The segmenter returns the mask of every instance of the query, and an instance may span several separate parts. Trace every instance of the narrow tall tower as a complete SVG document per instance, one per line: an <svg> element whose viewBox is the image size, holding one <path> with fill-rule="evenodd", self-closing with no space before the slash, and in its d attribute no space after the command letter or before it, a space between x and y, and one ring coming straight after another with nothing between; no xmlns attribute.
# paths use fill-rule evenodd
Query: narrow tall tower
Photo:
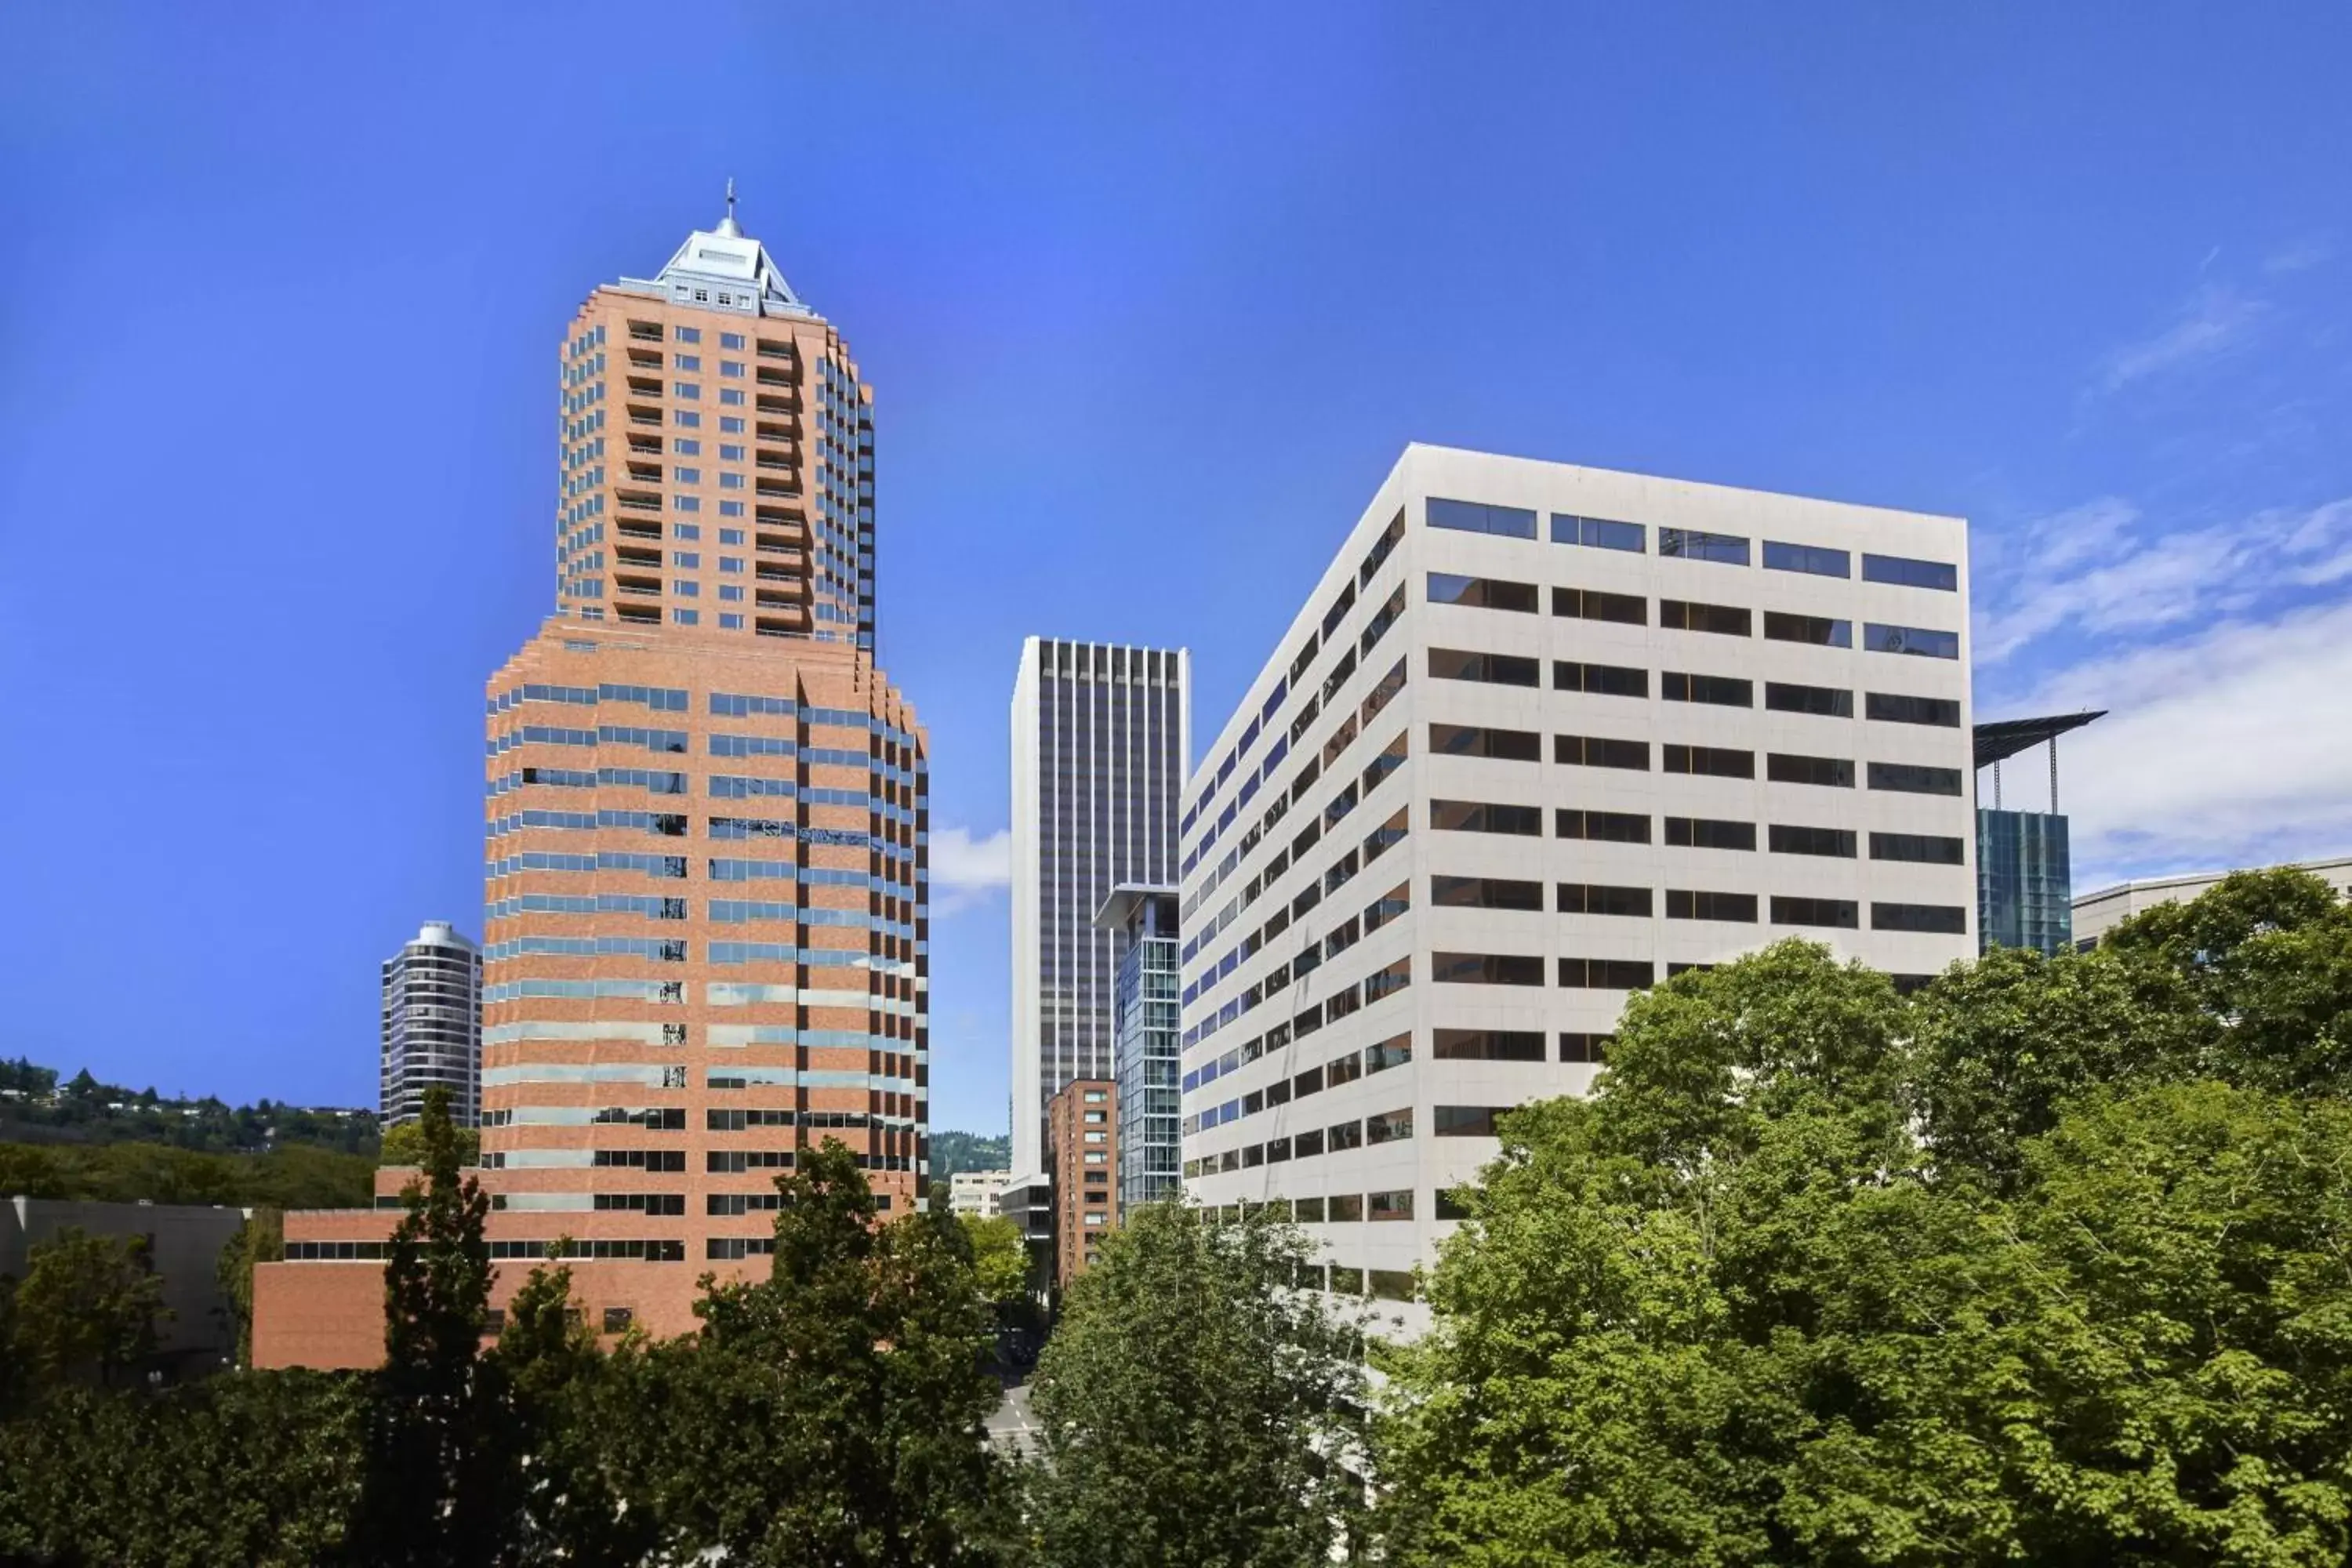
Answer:
<svg viewBox="0 0 2352 1568"><path fill-rule="evenodd" d="M382 966L382 1053L380 1112L385 1128L415 1120L422 1110L426 1093L436 1085L450 1090L451 1114L461 1125L473 1125L479 1116L481 958L476 944L446 921L430 921Z"/></svg>
<svg viewBox="0 0 2352 1568"><path fill-rule="evenodd" d="M1072 1080L1114 1078L1115 984L1121 936L1093 922L1105 900L1120 883L1174 885L1179 795L1189 757L1189 654L1183 649L1155 649L1034 637L1025 640L1012 709L1013 1169L1017 1177L1043 1170L1045 1113L1053 1096Z"/></svg>

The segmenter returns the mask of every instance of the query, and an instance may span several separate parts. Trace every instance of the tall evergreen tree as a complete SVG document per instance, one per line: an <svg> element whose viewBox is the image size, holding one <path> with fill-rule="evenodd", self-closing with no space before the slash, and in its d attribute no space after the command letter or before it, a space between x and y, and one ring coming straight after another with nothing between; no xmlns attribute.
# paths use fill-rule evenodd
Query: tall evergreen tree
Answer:
<svg viewBox="0 0 2352 1568"><path fill-rule="evenodd" d="M376 1373L366 1439L363 1484L350 1548L368 1562L387 1564L490 1564L504 1556L513 1527L517 1489L502 1379L480 1356L492 1273L484 1230L488 1201L475 1180L463 1174L446 1089L429 1090L421 1120L424 1152L422 1177L404 1193L404 1213L393 1230L385 1275L385 1362Z"/></svg>

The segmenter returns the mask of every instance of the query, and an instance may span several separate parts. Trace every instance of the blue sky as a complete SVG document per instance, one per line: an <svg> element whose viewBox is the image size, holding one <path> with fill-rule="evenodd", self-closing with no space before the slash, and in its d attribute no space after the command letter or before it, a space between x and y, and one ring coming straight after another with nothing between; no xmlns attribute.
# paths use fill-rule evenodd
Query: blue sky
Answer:
<svg viewBox="0 0 2352 1568"><path fill-rule="evenodd" d="M877 393L882 657L932 733L935 823L934 1121L986 1131L1005 1125L1007 702L1021 637L1031 632L1190 645L1210 735L1405 441L1419 439L1969 516L1983 717L2080 703L2116 709L2065 752L2081 886L2141 871L2352 850L2352 14L2338 6L117 6L87 1L0 14L0 473L10 894L0 905L0 1050L162 1088L352 1104L374 1097L377 962L428 916L479 926L480 686L551 605L557 344L575 303L597 281L656 267L738 179L743 221L850 340Z"/></svg>

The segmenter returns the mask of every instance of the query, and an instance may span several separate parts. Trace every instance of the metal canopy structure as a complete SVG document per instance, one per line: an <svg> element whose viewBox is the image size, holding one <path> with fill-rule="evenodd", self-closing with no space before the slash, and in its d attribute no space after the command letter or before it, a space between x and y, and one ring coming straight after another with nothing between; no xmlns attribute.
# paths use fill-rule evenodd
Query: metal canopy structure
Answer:
<svg viewBox="0 0 2352 1568"><path fill-rule="evenodd" d="M1975 725L1973 730L1974 766L1981 770L2103 717L2107 710L2088 710L2068 715L2010 720Z"/></svg>

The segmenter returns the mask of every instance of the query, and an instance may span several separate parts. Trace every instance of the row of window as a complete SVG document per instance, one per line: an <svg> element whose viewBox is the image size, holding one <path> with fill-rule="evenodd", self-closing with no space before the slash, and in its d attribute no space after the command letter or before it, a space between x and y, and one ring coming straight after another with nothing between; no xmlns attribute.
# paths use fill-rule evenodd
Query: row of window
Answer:
<svg viewBox="0 0 2352 1568"><path fill-rule="evenodd" d="M1555 837L1565 839L1651 845L1654 823L1663 830L1661 842L1670 847L1754 851L1758 847L1758 825L1752 822L1669 816L1654 819L1646 814L1557 807L1551 812ZM1544 809L1532 805L1434 799L1429 803L1432 829L1540 837L1544 832ZM1958 866L1965 863L1966 843L1960 837L1871 831L1866 837L1872 859ZM1771 853L1854 858L1864 836L1856 830L1772 823L1766 826L1765 843Z"/></svg>
<svg viewBox="0 0 2352 1568"><path fill-rule="evenodd" d="M1432 497L1424 504L1428 527L1533 541L1538 537L1539 514L1533 510ZM1643 524L1555 512L1549 514L1549 540L1555 543L1646 554L1648 529ZM1663 557L1746 566L1757 563L1749 537L1705 531L1660 527L1657 553ZM1852 553L1846 550L1766 540L1761 544L1761 564L1765 569L1849 579L1853 577ZM1862 579L1869 582L1957 592L1956 564L1864 552Z"/></svg>
<svg viewBox="0 0 2352 1568"><path fill-rule="evenodd" d="M1433 647L1427 650L1431 678L1535 689L1542 686L1542 661L1535 657ZM1550 668L1553 689L1646 700L1651 694L1651 671L1640 667L1554 660ZM1656 694L1664 700L1755 709L1757 682L1742 678L1690 672L1659 671ZM1958 700L1874 692L1865 692L1864 716L1872 721L1953 728L1961 724L1961 706ZM1853 717L1853 693L1851 689L1767 681L1763 707L1769 710L1841 718Z"/></svg>
<svg viewBox="0 0 2352 1568"><path fill-rule="evenodd" d="M1675 743L1660 743L1621 738L1557 734L1552 737L1552 761L1559 764L1645 772L1653 769L1665 773L1755 779L1757 757L1752 750ZM1431 754L1531 763L1543 760L1541 732L1433 721L1428 728ZM1864 775L1872 790L1959 796L1965 792L1963 770L1922 764L1868 762ZM1764 776L1770 782L1850 788L1855 784L1855 764L1852 759L1767 752Z"/></svg>
<svg viewBox="0 0 2352 1568"><path fill-rule="evenodd" d="M1427 575L1427 596L1430 604L1534 615L1542 604L1538 584L1431 571ZM1657 626L1665 629L1747 637L1758 635L1759 615L1753 608L1661 597L1657 602ZM1649 602L1643 595L1558 586L1550 591L1553 616L1637 626L1649 626ZM1761 613L1761 633L1765 639L1843 648L1856 647L1853 623L1847 619L1769 610ZM1860 646L1868 651L1958 659L1958 633L1865 621Z"/></svg>
<svg viewBox="0 0 2352 1568"><path fill-rule="evenodd" d="M625 1260L660 1262L684 1262L684 1241L674 1239L584 1239L566 1237L560 1241L560 1256L566 1260ZM294 1262L320 1261L384 1261L391 1256L391 1243L384 1241L292 1241L285 1244L284 1260ZM555 1241L493 1239L487 1243L491 1261L538 1261L547 1258Z"/></svg>

